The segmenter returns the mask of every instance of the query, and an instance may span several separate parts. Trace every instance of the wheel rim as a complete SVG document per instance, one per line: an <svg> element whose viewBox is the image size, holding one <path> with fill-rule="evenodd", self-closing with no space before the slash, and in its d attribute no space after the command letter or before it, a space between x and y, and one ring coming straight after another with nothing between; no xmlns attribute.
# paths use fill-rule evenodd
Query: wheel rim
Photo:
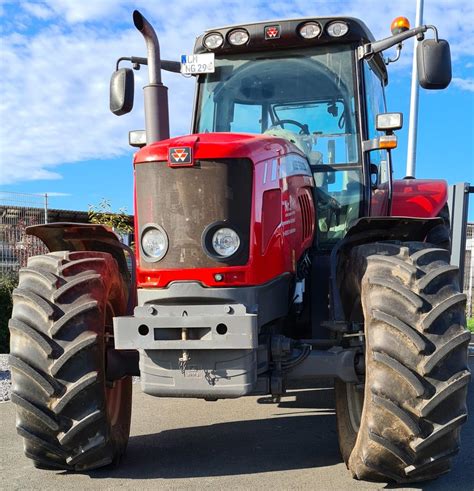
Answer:
<svg viewBox="0 0 474 491"><path fill-rule="evenodd" d="M117 423L120 417L120 412L122 400L123 386L123 380L120 380L111 382L106 381L105 397L106 399L106 408L108 421L111 427L114 427ZM109 336L113 336L113 318L115 314L113 307L110 303L108 303L106 309L105 331L106 335L104 342L104 354L105 368L107 365L107 350L109 342Z"/></svg>
<svg viewBox="0 0 474 491"><path fill-rule="evenodd" d="M108 419L112 427L115 425L119 419L121 403L122 393L122 381L118 381L113 383L112 387L106 388L106 402Z"/></svg>
<svg viewBox="0 0 474 491"><path fill-rule="evenodd" d="M350 422L353 430L357 435L359 431L364 403L365 375L364 379L357 383L346 383L346 390L347 404ZM362 306L359 299L353 307L350 318L351 322L363 322Z"/></svg>
<svg viewBox="0 0 474 491"><path fill-rule="evenodd" d="M358 388L358 384L351 384L347 383L346 386L346 395L348 404L347 404L351 425L355 433L358 433L360 427L361 417L363 406L364 393Z"/></svg>

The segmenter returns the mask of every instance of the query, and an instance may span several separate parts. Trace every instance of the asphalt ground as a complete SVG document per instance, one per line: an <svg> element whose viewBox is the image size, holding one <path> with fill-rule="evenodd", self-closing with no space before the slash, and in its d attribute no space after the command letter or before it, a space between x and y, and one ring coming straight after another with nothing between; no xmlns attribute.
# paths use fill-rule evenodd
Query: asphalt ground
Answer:
<svg viewBox="0 0 474 491"><path fill-rule="evenodd" d="M462 429L462 445L451 472L435 481L408 486L354 481L341 460L337 443L333 389L323 387L313 390L297 391L286 397L277 405L268 403L265 398L254 397L213 402L182 399L160 399L144 395L135 384L131 434L127 454L118 467L82 473L73 473L37 470L23 454L22 441L15 433L15 410L11 402L0 404L1 437L0 458L0 490L114 489L119 488L136 490L153 489L261 489L362 490L391 489L469 491L474 489L474 417ZM474 415L474 380L470 382L469 401L470 412ZM474 369L474 358L471 357L471 370Z"/></svg>

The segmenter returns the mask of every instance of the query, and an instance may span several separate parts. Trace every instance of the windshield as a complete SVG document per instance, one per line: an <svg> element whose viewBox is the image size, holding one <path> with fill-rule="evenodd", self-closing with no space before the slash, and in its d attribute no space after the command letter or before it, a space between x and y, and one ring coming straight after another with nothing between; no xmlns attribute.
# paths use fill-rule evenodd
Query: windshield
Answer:
<svg viewBox="0 0 474 491"><path fill-rule="evenodd" d="M327 45L304 50L294 49L279 51L230 55L215 60L216 72L200 77L196 132L227 132L264 133L289 139L304 151L312 165L358 163L359 157L353 79L353 55L350 46Z"/></svg>

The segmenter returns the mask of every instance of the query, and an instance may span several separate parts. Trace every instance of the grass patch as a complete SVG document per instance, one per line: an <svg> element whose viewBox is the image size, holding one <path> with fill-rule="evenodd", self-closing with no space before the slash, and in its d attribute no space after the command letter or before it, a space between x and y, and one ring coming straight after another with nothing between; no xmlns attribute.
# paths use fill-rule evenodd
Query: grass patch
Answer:
<svg viewBox="0 0 474 491"><path fill-rule="evenodd" d="M16 274L5 274L0 276L0 353L9 353L9 337L8 322L11 316L12 308L12 291L17 286L18 278Z"/></svg>
<svg viewBox="0 0 474 491"><path fill-rule="evenodd" d="M468 318L467 321L467 327L470 331L474 333L474 318Z"/></svg>

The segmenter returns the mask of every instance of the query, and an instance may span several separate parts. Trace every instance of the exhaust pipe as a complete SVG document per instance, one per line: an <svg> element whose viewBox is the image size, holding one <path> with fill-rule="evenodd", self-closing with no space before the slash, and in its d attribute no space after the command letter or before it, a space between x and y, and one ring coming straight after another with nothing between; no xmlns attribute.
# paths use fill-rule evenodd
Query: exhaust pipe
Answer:
<svg viewBox="0 0 474 491"><path fill-rule="evenodd" d="M159 42L155 31L151 25L139 11L135 10L133 13L133 21L135 26L143 36L146 42L149 80L149 84L143 88L144 92L145 123L147 144L162 140L169 138L169 113L167 87L162 84L161 75L161 63Z"/></svg>

